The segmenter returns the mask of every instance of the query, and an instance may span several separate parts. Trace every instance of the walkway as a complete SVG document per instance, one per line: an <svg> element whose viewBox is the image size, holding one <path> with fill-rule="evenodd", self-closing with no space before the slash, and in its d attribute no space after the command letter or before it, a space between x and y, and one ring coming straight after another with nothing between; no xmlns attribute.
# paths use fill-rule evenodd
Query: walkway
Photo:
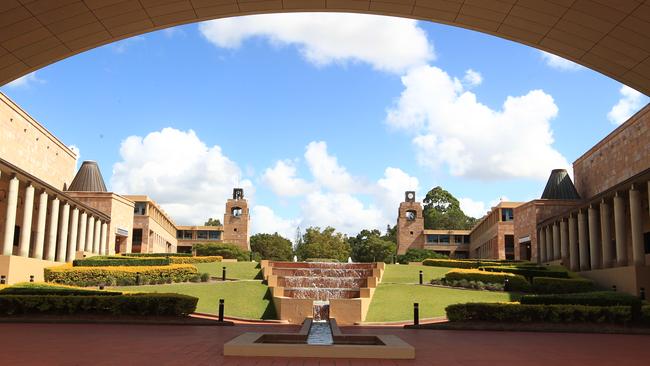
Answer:
<svg viewBox="0 0 650 366"><path fill-rule="evenodd" d="M396 361L301 359L243 358L222 356L222 344L244 331L289 331L296 326L271 325L253 325L228 327L83 324L0 324L0 365L118 365L122 366L137 365L340 365L469 365L473 366L484 365L514 366L533 365L545 366L554 365L587 365L591 366L608 365L647 365L650 358L650 336L589 334L533 333L462 331L408 330L392 328L362 327L342 328L345 333L388 333L395 334L416 347L417 360L413 361Z"/></svg>

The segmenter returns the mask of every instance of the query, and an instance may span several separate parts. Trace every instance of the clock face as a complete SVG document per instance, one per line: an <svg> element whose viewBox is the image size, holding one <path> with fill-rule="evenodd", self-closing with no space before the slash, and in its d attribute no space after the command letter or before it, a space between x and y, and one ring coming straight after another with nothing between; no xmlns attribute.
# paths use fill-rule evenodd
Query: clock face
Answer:
<svg viewBox="0 0 650 366"><path fill-rule="evenodd" d="M413 199L414 198L414 194L412 193L408 193L407 197L410 199Z"/></svg>

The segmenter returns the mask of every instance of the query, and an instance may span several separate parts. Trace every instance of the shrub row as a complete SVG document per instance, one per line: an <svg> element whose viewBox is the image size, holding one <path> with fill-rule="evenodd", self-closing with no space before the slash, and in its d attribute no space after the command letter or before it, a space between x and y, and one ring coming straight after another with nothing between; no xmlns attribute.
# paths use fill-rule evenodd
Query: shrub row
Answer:
<svg viewBox="0 0 650 366"><path fill-rule="evenodd" d="M220 243L199 243L192 246L197 256L219 256L225 259L236 259L239 261L250 261L250 252L243 250L237 246L232 244Z"/></svg>
<svg viewBox="0 0 650 366"><path fill-rule="evenodd" d="M497 283L485 283L481 281L469 281L464 279L460 280L447 280L444 278L440 279L435 279L431 280L431 284L436 285L465 288L480 290L493 291L504 291L504 285Z"/></svg>
<svg viewBox="0 0 650 366"><path fill-rule="evenodd" d="M150 293L148 294L114 295L106 296L89 295L77 296L49 295L0 295L0 315L45 314L82 314L125 315L150 316L183 316L195 312L198 298L177 294L166 294Z"/></svg>
<svg viewBox="0 0 650 366"><path fill-rule="evenodd" d="M646 306L642 306L641 313L641 321L643 324L650 325L650 305L644 305Z"/></svg>
<svg viewBox="0 0 650 366"><path fill-rule="evenodd" d="M128 257L190 257L193 255L190 253L125 253L121 256Z"/></svg>
<svg viewBox="0 0 650 366"><path fill-rule="evenodd" d="M62 285L56 285L44 283L18 283L0 290L0 295L49 295L72 296L86 295L101 296L106 296L121 295L123 292L111 291L107 291L88 289Z"/></svg>
<svg viewBox="0 0 650 366"><path fill-rule="evenodd" d="M220 262L223 258L220 256L196 256L194 257L169 257L170 263L178 264L182 264L203 263Z"/></svg>
<svg viewBox="0 0 650 366"><path fill-rule="evenodd" d="M160 257L151 257L153 258L146 257L142 258L117 256L97 256L84 259L78 259L73 261L73 266L78 267L95 267L118 266L163 266L171 264L170 258Z"/></svg>
<svg viewBox="0 0 650 366"><path fill-rule="evenodd" d="M633 320L630 306L596 306L574 305L533 305L513 303L467 303L450 305L446 307L447 318L451 321L476 321L499 322L521 322L525 323L533 322L568 323L582 322L587 323L613 323L624 324Z"/></svg>
<svg viewBox="0 0 650 366"><path fill-rule="evenodd" d="M462 280L473 281L479 281L485 283L493 283L504 284L506 279L508 279L509 287L509 291L521 291L525 292L530 290L530 285L526 279L522 276L510 273L504 273L480 271L476 269L454 269L445 274L445 280L450 281L454 280L458 281Z"/></svg>
<svg viewBox="0 0 650 366"><path fill-rule="evenodd" d="M444 267L459 268L470 269L474 269L487 266L492 267L503 266L520 267L528 266L532 265L528 262L516 262L504 260L490 260L484 261L473 259L469 260L457 259L426 259L422 261L423 265L429 266Z"/></svg>
<svg viewBox="0 0 650 366"><path fill-rule="evenodd" d="M85 286L112 285L124 286L142 284L157 284L188 281L198 275L198 271L193 265L185 264L173 264L166 266L149 266L135 267L131 266L117 267L72 267L67 265L45 269L45 281L50 282L70 285Z"/></svg>
<svg viewBox="0 0 650 366"><path fill-rule="evenodd" d="M561 278L569 278L569 275L567 271L557 270L549 270L544 267L534 266L519 266L515 267L509 266L481 266L480 269L491 272L504 272L516 274L524 276L526 278L544 277Z"/></svg>
<svg viewBox="0 0 650 366"><path fill-rule="evenodd" d="M592 306L630 306L641 307L642 302L638 297L625 293L609 291L598 291L594 292L577 293L561 294L531 295L524 295L520 301L523 304L547 304L545 305L556 304L587 305Z"/></svg>
<svg viewBox="0 0 650 366"><path fill-rule="evenodd" d="M532 284L533 288L533 292L544 294L562 294L594 291L595 287L593 281L583 278L561 278L539 277L535 277Z"/></svg>

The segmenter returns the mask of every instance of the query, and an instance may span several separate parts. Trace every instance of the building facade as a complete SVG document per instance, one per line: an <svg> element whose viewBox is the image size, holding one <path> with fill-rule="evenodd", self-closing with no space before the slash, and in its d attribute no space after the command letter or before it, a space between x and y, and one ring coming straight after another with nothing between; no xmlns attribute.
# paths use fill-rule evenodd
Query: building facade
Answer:
<svg viewBox="0 0 650 366"><path fill-rule="evenodd" d="M132 249L128 252L137 253L176 253L178 242L176 238L177 227L171 217L154 201L145 195L127 195L126 198L134 202L133 217L133 240Z"/></svg>
<svg viewBox="0 0 650 366"><path fill-rule="evenodd" d="M224 228L221 224L221 226L177 226L178 253L191 253L194 244L211 242L223 242L223 235Z"/></svg>

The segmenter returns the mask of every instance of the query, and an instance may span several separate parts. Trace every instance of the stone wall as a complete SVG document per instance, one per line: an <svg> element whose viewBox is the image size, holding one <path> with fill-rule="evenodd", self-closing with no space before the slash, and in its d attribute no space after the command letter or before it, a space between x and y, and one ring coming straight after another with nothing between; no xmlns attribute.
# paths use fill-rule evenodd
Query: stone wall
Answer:
<svg viewBox="0 0 650 366"><path fill-rule="evenodd" d="M3 94L0 92L0 158L1 158L35 176L56 188L62 190L72 181L76 168L76 155L69 148L23 110Z"/></svg>
<svg viewBox="0 0 650 366"><path fill-rule="evenodd" d="M574 162L573 166L576 188L583 199L588 199L629 178L647 169L650 165L650 106L649 104L616 129Z"/></svg>

